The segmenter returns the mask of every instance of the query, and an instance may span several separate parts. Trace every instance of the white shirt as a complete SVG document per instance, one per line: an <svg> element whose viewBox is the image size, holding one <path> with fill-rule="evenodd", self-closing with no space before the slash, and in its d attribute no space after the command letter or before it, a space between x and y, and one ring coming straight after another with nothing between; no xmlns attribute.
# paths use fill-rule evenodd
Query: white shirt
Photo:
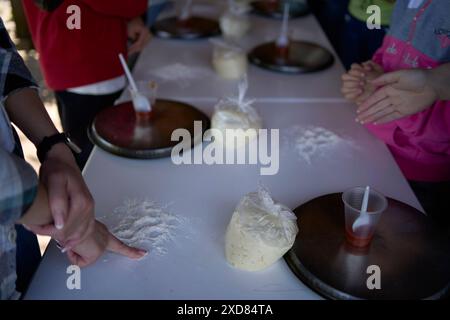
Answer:
<svg viewBox="0 0 450 320"><path fill-rule="evenodd" d="M111 79L95 83L83 86L72 88L67 89L67 91L78 94L87 95L105 95L114 93L121 90L125 88L126 84L126 79L124 75Z"/></svg>

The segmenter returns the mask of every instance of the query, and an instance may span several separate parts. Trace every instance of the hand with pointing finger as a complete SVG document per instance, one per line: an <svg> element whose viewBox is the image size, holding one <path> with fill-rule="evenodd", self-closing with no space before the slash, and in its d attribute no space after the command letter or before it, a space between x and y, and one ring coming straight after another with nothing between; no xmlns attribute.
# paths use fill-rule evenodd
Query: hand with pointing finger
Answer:
<svg viewBox="0 0 450 320"><path fill-rule="evenodd" d="M82 242L72 249L67 252L67 255L71 263L79 266L84 267L93 263L107 250L127 257L133 259L139 259L143 257L148 253L144 250L135 248L126 245L109 232L105 225L104 225L98 221L95 222L94 232Z"/></svg>
<svg viewBox="0 0 450 320"><path fill-rule="evenodd" d="M56 239L68 250L69 250L88 237L93 231L95 225L94 212L94 201L87 187L72 155L68 148L63 144L57 144L50 150L46 159L43 163L40 169L40 180L43 186L45 186L48 196L48 206L53 219L53 223L41 226L33 225L26 225L30 230L37 234L49 236Z"/></svg>
<svg viewBox="0 0 450 320"><path fill-rule="evenodd" d="M358 115L356 120L361 123L367 123L382 124L406 117L420 112L431 106L440 96L429 80L429 70L413 69L415 70L405 70L388 73L372 81L372 84L380 88L364 101L359 107L357 111Z"/></svg>

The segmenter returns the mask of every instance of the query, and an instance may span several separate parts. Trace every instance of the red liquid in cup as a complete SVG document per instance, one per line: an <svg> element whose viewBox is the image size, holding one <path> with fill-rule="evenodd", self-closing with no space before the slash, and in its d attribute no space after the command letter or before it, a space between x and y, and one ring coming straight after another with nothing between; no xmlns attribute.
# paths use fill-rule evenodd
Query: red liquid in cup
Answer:
<svg viewBox="0 0 450 320"><path fill-rule="evenodd" d="M150 121L153 117L153 112L151 111L149 112L136 112L136 122L139 124L145 124L150 122Z"/></svg>
<svg viewBox="0 0 450 320"><path fill-rule="evenodd" d="M366 247L369 245L373 237L373 232L371 232L371 227L364 226L359 228L354 233L350 225L350 229L346 227L346 238L349 244L355 247L361 248ZM358 236L358 234L368 235L366 236Z"/></svg>

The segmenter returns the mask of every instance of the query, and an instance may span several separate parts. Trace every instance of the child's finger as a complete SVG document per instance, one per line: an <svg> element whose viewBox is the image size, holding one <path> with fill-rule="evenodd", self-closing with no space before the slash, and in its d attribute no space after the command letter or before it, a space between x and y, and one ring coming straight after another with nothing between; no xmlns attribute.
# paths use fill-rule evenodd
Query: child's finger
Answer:
<svg viewBox="0 0 450 320"><path fill-rule="evenodd" d="M359 106L365 101L373 94L373 90L368 90L366 89L358 98L356 102Z"/></svg>
<svg viewBox="0 0 450 320"><path fill-rule="evenodd" d="M388 95L385 88L381 88L383 89L378 90L374 93L361 104L357 111L359 113L361 113L370 108L374 105L388 97Z"/></svg>
<svg viewBox="0 0 450 320"><path fill-rule="evenodd" d="M77 265L78 267L79 263L79 258L80 256L74 252L70 250L68 251L67 252L67 256L72 265Z"/></svg>
<svg viewBox="0 0 450 320"><path fill-rule="evenodd" d="M384 109L364 120L360 121L361 124L365 124L369 123L373 124L378 123L379 120L384 118L390 115L394 112L392 109Z"/></svg>
<svg viewBox="0 0 450 320"><path fill-rule="evenodd" d="M350 70L347 74L350 76L360 79L360 78L364 78L365 77L365 73L363 69L359 70L352 70L354 69Z"/></svg>
<svg viewBox="0 0 450 320"><path fill-rule="evenodd" d="M350 68L350 70L363 70L363 66L362 65L357 63L353 63Z"/></svg>
<svg viewBox="0 0 450 320"><path fill-rule="evenodd" d="M143 257L147 254L147 251L145 250L134 248L126 245L121 241L111 234L110 234L107 247L107 250L117 253L132 259L139 259Z"/></svg>
<svg viewBox="0 0 450 320"><path fill-rule="evenodd" d="M383 117L375 121L374 124L378 125L379 124L383 124L397 120L402 118L403 116L400 112L396 111Z"/></svg>
<svg viewBox="0 0 450 320"><path fill-rule="evenodd" d="M342 75L341 79L343 80L341 81L348 82L359 82L361 81L361 77L356 76L348 74L347 72L346 74Z"/></svg>
<svg viewBox="0 0 450 320"><path fill-rule="evenodd" d="M352 93L344 94L344 98L351 101L356 101L356 100L360 94L360 92L355 92L357 93Z"/></svg>
<svg viewBox="0 0 450 320"><path fill-rule="evenodd" d="M363 86L357 82L353 82L351 83L346 83L342 84L342 90L349 91L362 90L362 88Z"/></svg>
<svg viewBox="0 0 450 320"><path fill-rule="evenodd" d="M373 84L377 86L384 86L395 83L399 81L402 73L402 71L397 71L399 72L395 72L387 73L371 81L372 83Z"/></svg>
<svg viewBox="0 0 450 320"><path fill-rule="evenodd" d="M380 66L378 64L371 60L367 61L362 64L364 70L370 71L374 71L380 68Z"/></svg>
<svg viewBox="0 0 450 320"><path fill-rule="evenodd" d="M394 111L394 109L389 99L386 99L379 102L369 109L363 112L358 114L357 118L357 122L358 121L362 123L373 122L377 119L386 115Z"/></svg>
<svg viewBox="0 0 450 320"><path fill-rule="evenodd" d="M348 88L342 87L341 90L342 93L345 94L362 94L363 90L360 88Z"/></svg>

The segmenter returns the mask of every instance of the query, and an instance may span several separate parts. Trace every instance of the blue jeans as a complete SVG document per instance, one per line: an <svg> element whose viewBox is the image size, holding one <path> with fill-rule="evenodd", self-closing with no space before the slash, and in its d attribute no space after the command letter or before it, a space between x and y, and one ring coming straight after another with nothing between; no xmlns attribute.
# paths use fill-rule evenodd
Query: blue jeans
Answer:
<svg viewBox="0 0 450 320"><path fill-rule="evenodd" d="M150 27L151 26L152 26L157 19L160 13L167 9L173 5L173 1L165 1L163 2L155 5L151 5L148 10L147 12L146 21L146 25Z"/></svg>

